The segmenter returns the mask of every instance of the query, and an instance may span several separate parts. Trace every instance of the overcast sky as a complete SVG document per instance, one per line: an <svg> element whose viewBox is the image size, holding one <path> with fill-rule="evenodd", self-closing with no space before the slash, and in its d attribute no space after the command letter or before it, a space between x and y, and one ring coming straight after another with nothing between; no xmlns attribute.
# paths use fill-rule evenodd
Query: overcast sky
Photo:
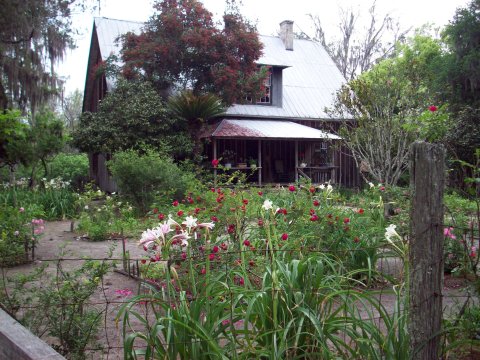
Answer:
<svg viewBox="0 0 480 360"><path fill-rule="evenodd" d="M308 34L312 34L312 27L308 14L319 15L327 34L327 38L334 36L338 20L340 8L346 9L350 8L360 13L365 19L373 0L242 0L241 13L256 24L260 34L269 35L276 34L281 20L294 20L294 31L303 31ZM78 89L83 92L86 74L86 68L93 21L93 16L102 16L117 19L140 21L146 21L152 13L152 6L153 0L100 0L100 8L93 12L88 12L74 15L73 22L74 27L79 33L76 37L77 49L68 52L64 61L59 67L59 72L66 80L66 94ZM440 26L447 24L453 18L456 8L465 6L471 1L465 0L376 0L377 12L382 15L389 13L397 19L402 29L416 28L426 23L430 23ZM205 7L219 19L224 11L224 0L203 0ZM97 4L98 0L88 0Z"/></svg>

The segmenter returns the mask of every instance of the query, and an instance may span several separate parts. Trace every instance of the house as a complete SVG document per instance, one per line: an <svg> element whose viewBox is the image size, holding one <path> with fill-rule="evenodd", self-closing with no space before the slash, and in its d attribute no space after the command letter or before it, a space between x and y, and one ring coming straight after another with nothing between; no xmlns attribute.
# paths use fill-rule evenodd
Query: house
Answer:
<svg viewBox="0 0 480 360"><path fill-rule="evenodd" d="M354 161L342 143L341 138L334 134L345 119L333 119L326 114L325 109L332 106L333 96L345 80L323 47L318 43L308 40L293 38L293 21L283 21L280 25L280 36L259 36L265 48L257 64L268 66L270 70L265 95L259 99L247 99L247 104L235 104L228 109L225 116L212 122L203 136L207 140L206 153L210 159L230 160L234 165L230 169L251 172L253 163L254 173L252 179L260 184L271 183L293 183L302 176L309 177L315 183L331 182L349 187L360 186L360 177ZM129 31L139 33L142 23L95 17L92 35L84 97L83 111L96 111L99 102L114 85L114 81L103 76L95 77L93 69L112 54L118 54L119 48L114 42L118 36ZM105 163L109 156L102 154L90 154L90 174L100 187L107 191L115 191L115 185L108 173ZM215 171L232 171L224 169Z"/></svg>

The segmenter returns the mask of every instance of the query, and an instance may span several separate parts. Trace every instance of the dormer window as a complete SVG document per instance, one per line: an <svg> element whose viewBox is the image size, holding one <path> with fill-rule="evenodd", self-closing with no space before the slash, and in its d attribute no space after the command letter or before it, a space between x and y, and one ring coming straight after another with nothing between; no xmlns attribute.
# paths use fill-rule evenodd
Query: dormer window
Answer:
<svg viewBox="0 0 480 360"><path fill-rule="evenodd" d="M272 74L270 71L264 83L265 89L265 95L258 100L257 103L258 104L271 104L271 96L272 78Z"/></svg>
<svg viewBox="0 0 480 360"><path fill-rule="evenodd" d="M264 95L254 103L264 105L268 105L272 104L272 74L273 73L269 72L267 77L265 80L264 84L265 90ZM251 96L245 96L245 101L252 104L253 100Z"/></svg>

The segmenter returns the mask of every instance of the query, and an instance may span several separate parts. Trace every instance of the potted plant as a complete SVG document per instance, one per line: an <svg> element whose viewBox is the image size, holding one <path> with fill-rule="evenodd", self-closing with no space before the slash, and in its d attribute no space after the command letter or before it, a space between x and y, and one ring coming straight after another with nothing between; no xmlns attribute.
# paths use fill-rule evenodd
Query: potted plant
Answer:
<svg viewBox="0 0 480 360"><path fill-rule="evenodd" d="M235 152L229 149L226 149L222 154L222 158L224 162L224 167L226 168L230 168L232 167L232 163L235 157Z"/></svg>
<svg viewBox="0 0 480 360"><path fill-rule="evenodd" d="M249 167L253 169L255 169L257 166L257 159L250 158L248 161Z"/></svg>

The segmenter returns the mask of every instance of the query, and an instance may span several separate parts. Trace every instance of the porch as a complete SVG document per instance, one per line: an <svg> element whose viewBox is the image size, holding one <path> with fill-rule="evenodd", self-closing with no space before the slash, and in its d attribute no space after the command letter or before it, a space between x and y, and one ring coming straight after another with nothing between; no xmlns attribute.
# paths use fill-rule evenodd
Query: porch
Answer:
<svg viewBox="0 0 480 360"><path fill-rule="evenodd" d="M288 121L254 120L236 120L224 119L209 135L211 142L207 149L210 159L219 159L221 168L213 167L214 177L218 176L219 172L242 171L248 172L250 182L256 183L260 186L267 183L284 184L296 182L302 177L309 178L313 183L336 182L337 176L336 172L339 167L336 163L336 157L331 142L341 140L338 136L313 128Z"/></svg>

